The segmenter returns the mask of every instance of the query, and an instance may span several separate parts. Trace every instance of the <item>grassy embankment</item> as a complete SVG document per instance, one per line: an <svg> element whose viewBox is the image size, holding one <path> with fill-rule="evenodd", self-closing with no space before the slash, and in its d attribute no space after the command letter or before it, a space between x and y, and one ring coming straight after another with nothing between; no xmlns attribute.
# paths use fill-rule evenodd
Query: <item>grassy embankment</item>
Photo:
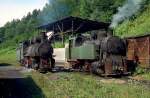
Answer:
<svg viewBox="0 0 150 98"><path fill-rule="evenodd" d="M0 52L0 63L5 63L14 65L18 65L17 61L16 60L16 49L14 48L7 48L5 49L1 49Z"/></svg>

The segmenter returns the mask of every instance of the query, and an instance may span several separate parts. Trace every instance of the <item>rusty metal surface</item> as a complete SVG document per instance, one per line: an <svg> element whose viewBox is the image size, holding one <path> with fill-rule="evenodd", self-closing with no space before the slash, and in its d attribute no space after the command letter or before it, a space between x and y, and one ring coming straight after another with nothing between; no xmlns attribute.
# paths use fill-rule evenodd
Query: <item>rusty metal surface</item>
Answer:
<svg viewBox="0 0 150 98"><path fill-rule="evenodd" d="M112 60L109 58L107 58L105 64L105 73L106 75L114 73L113 72L112 65L113 67L112 63Z"/></svg>
<svg viewBox="0 0 150 98"><path fill-rule="evenodd" d="M142 36L144 37L131 38L127 39L128 44L127 51L128 49L127 55L127 59L130 60L134 60L138 62L141 67L145 68L149 68L150 66L150 36Z"/></svg>

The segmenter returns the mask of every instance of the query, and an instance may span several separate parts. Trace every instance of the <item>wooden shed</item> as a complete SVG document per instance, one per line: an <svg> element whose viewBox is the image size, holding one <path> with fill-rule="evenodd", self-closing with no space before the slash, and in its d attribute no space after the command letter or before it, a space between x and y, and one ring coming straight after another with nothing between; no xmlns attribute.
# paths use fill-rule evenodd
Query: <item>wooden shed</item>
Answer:
<svg viewBox="0 0 150 98"><path fill-rule="evenodd" d="M145 68L150 68L150 34L146 34L148 35L139 36L135 37L131 37L127 38L128 47L127 48L128 52L127 50L127 58L128 60L132 60L138 62L140 67Z"/></svg>

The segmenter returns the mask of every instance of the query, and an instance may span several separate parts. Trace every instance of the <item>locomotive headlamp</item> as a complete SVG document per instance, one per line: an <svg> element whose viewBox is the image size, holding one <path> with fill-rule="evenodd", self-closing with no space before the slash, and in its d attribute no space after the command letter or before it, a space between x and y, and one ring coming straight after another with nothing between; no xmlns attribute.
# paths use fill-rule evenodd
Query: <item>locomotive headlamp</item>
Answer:
<svg viewBox="0 0 150 98"><path fill-rule="evenodd" d="M49 40L53 35L55 33L52 31L48 32L46 34Z"/></svg>

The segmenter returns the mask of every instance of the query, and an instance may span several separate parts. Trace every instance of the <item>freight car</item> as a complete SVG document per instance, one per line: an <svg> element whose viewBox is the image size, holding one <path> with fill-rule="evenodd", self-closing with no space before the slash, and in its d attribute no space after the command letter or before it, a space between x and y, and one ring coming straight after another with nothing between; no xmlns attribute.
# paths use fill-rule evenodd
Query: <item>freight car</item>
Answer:
<svg viewBox="0 0 150 98"><path fill-rule="evenodd" d="M45 72L52 69L53 67L54 69L55 61L53 58L53 48L50 43L49 40L48 40L45 32L41 32L41 35L38 37L36 37L31 40L27 40L20 43L18 48L17 49L17 57L19 62L24 66L29 68L33 68L40 71L41 72Z"/></svg>
<svg viewBox="0 0 150 98"><path fill-rule="evenodd" d="M144 68L149 69L150 67L150 34L146 34L146 35L131 37L126 38L128 44L127 51L128 49L127 56L127 60L130 61L137 63L141 68Z"/></svg>
<svg viewBox="0 0 150 98"><path fill-rule="evenodd" d="M58 34L65 35L69 36L69 44L67 48L66 49L66 60L70 66L74 69L78 69L86 71L88 71L101 75L114 75L127 74L129 73L126 62L126 44L124 40L112 35L112 32L107 32L110 24L108 23L94 21L71 16L57 21L56 22L45 25L40 26L39 29L43 29L49 31L54 31L56 35ZM91 31L95 31L95 33L93 32Z"/></svg>

